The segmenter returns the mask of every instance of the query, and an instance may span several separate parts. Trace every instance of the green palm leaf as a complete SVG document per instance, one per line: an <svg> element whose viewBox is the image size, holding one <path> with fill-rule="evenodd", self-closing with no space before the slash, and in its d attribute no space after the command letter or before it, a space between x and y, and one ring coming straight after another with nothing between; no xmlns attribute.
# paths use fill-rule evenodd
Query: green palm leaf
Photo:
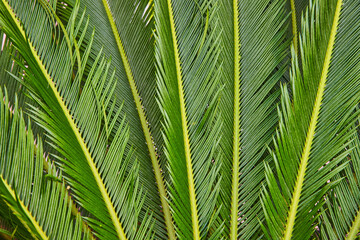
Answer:
<svg viewBox="0 0 360 240"><path fill-rule="evenodd" d="M11 43L6 35L0 32L3 40L3 46L0 56L0 85L4 85L7 87L6 96L10 103L16 103L20 107L26 108L26 104L37 104L26 96L26 89L24 85L22 85L25 81L18 81L13 78L22 78L23 71L20 66L16 63L14 59L23 61L12 44ZM33 135L43 135L42 139L47 138L43 134L43 130L36 125L32 125L31 128ZM75 204L72 204L71 213L76 217L79 212ZM43 141L43 150L47 152L50 151L55 151L47 144ZM83 220L82 223L84 229L88 228L87 224ZM9 234L5 235L6 239L11 239L12 232ZM44 171L50 172L46 163L44 166ZM19 92L22 93L19 99L18 94ZM7 212L1 215L5 216L9 213ZM16 226L15 228L14 233L18 231ZM22 112L23 116L27 116L27 114ZM7 141L3 141L4 144ZM68 200L71 201L70 197Z"/></svg>
<svg viewBox="0 0 360 240"><path fill-rule="evenodd" d="M314 231L312 224L317 220L318 212L324 203L322 195L337 182L325 183L346 166L340 163L343 157L350 152L345 150L354 131L350 131L358 113L355 109L359 95L359 91L357 81L359 77L359 54L346 44L347 40L357 44L359 36L358 32L352 30L352 22L356 22L357 3L353 1L338 1L314 1L304 17L300 39L300 59L294 56L291 74L291 88L293 97L291 101L285 86L282 90L283 95L279 111L280 121L279 130L275 139L275 148L273 155L276 168L272 170L266 165L266 173L268 188L264 188L262 202L266 217L266 225L264 229L268 237L274 239L309 239ZM299 67L298 61L301 61L302 72Z"/></svg>
<svg viewBox="0 0 360 240"><path fill-rule="evenodd" d="M156 53L159 102L164 119L164 131L165 147L164 152L169 165L168 169L170 176L169 186L170 190L170 205L172 209L178 237L182 239L218 238L219 230L214 224L217 220L217 213L215 207L219 190L219 183L218 179L219 163L218 146L221 123L217 115L218 93L219 82L218 61L219 46L218 27L214 1L199 1L195 3L191 1L171 1L161 0L155 2Z"/></svg>
<svg viewBox="0 0 360 240"><path fill-rule="evenodd" d="M53 11L49 11L55 4L44 2L8 2L4 0L0 6L0 24L5 32L10 38L28 65L23 67L32 97L42 108L32 107L31 113L37 122L47 131L55 149L62 154L58 158L79 204L92 215L87 220L98 236L107 239L141 239L150 237L152 231L147 231L150 223L146 217L139 227L137 220L142 207L143 199L137 178L137 163L129 167L132 160L130 153L123 157L127 148L128 130L124 122L115 126L120 110L114 111L115 100L112 96L114 89L114 76L108 76L109 64L99 55L93 63L81 92L80 87L89 54L91 50L92 39L84 39L87 23L80 21L75 25L77 10L76 5L66 31L62 28L64 39L58 38L52 39L52 32L57 33L58 30L52 20L56 17L52 15ZM78 55L77 46L86 48L83 56ZM83 34L79 36L77 44L75 37L78 33L79 28L83 28ZM112 143L109 142L110 133L114 133ZM28 15L29 8L33 14ZM40 21L42 27L37 27ZM72 55L72 48L76 50Z"/></svg>
<svg viewBox="0 0 360 240"><path fill-rule="evenodd" d="M0 85L8 90L0 93L0 238L11 239L186 239L355 239L359 233L360 222L359 185L358 179L360 146L359 134L360 62L359 0L65 0L42 0L24 1L0 0Z"/></svg>
<svg viewBox="0 0 360 240"><path fill-rule="evenodd" d="M211 1L180 1L160 0L155 2L155 15L157 74L159 93L159 101L164 120L165 155L169 165L168 169L170 176L170 203L179 239L198 239L207 237L217 239L219 233L214 224L217 220L217 215L215 207L219 190L218 173L219 169L218 164L220 159L217 153L221 123L219 119L217 109L219 80L218 63L219 44L218 29L215 12L215 4Z"/></svg>
<svg viewBox="0 0 360 240"><path fill-rule="evenodd" d="M269 144L277 122L276 110L275 105L279 96L278 84L285 67L280 65L286 55L286 48L288 44L284 43L285 33L284 23L287 19L285 11L284 1L231 1L223 0L221 7L221 22L224 30L223 39L224 46L222 50L224 62L223 66L224 82L225 87L221 106L224 123L223 137L221 142L224 154L222 169L222 201L224 205L221 213L226 225L226 234L232 239L252 239L259 234L259 226L258 221L263 219L259 197L261 183L264 179L264 168L262 162L269 157L265 147Z"/></svg>
<svg viewBox="0 0 360 240"><path fill-rule="evenodd" d="M145 206L150 209L156 219L155 227L158 237L174 239L175 233L166 196L167 195L164 181L167 177L162 170L165 166L164 157L158 149L162 149L163 141L161 135L161 116L155 96L156 90L154 55L153 45L154 47L152 12L152 2L147 0L82 0L80 6L81 10L85 8L90 17L89 25L95 27L96 31L93 45L94 49L103 49L104 54L112 58L112 65L110 70L116 69L115 75L118 83L114 93L118 100L117 109L123 102L122 113L119 117L119 122L125 114L129 125L130 133L129 144L136 149L134 154L140 162L140 181L147 193ZM64 1L72 5L75 1ZM97 57L90 55L93 59ZM158 184L154 187L154 182Z"/></svg>
<svg viewBox="0 0 360 240"><path fill-rule="evenodd" d="M1 101L0 106L0 160L0 190L1 200L0 215L3 219L8 218L13 225L15 229L10 235L21 239L28 239L32 238L41 239L92 239L92 236L88 228L83 229L82 218L78 212L73 219L71 218L72 206L72 202L65 188L65 184L60 181L54 181L51 179L62 179L62 174L55 169L50 162L45 161L42 145L42 139L34 137L30 123L26 126L23 118L23 114L18 108L18 103L16 97L14 105L10 105L8 93L4 93L0 89L0 97ZM45 179L44 171L48 172L47 176L54 176L48 180Z"/></svg>

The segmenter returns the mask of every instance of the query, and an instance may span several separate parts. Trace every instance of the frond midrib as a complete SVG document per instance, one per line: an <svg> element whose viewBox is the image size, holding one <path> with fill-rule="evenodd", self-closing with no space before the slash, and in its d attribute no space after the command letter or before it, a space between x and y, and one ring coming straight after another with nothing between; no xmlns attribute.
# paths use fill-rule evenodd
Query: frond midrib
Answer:
<svg viewBox="0 0 360 240"><path fill-rule="evenodd" d="M307 167L311 149L320 112L320 108L322 101L326 84L327 76L329 70L332 53L334 46L336 33L338 28L338 24L342 5L342 0L338 0L334 16L333 23L328 44L320 80L318 89L310 122L300 162L293 194L289 211L289 213L283 239L287 240L291 239L298 207Z"/></svg>
<svg viewBox="0 0 360 240"><path fill-rule="evenodd" d="M240 50L239 27L239 15L238 2L237 0L233 0L233 10L234 14L233 18L234 30L234 112L233 119L234 123L233 128L233 150L232 179L231 202L231 206L230 239L235 240L237 239L238 229L238 220L239 198L238 194L240 185L239 187L240 157L240 93Z"/></svg>
<svg viewBox="0 0 360 240"><path fill-rule="evenodd" d="M155 176L160 196L161 203L168 235L169 239L176 239L176 236L169 205L167 199L167 193L161 169L157 155L155 151L155 147L152 139L153 139L147 122L147 118L142 104L140 95L137 88L131 67L118 31L109 5L107 0L102 0L113 34L118 47L121 58L130 87L135 103L142 128L147 145Z"/></svg>
<svg viewBox="0 0 360 240"><path fill-rule="evenodd" d="M95 179L110 215L112 221L114 225L115 229L117 233L120 238L126 240L127 238L115 210L108 193L103 182L89 151L73 119L70 114L69 110L67 109L66 105L56 87L40 58L30 40L26 38L26 35L23 29L15 15L12 11L10 6L6 0L2 0L7 10L11 16L14 22L21 33L23 38L28 44L32 54L36 61L42 73L46 79L50 87L70 126L87 161Z"/></svg>
<svg viewBox="0 0 360 240"><path fill-rule="evenodd" d="M195 186L191 154L189 138L187 118L185 102L183 83L180 57L179 52L177 40L177 36L174 17L173 12L172 4L171 0L167 0L167 1L171 31L171 36L173 44L176 69L177 82L178 90L180 105L181 119L183 135L186 164L187 169L187 173L189 188L189 193L191 212L192 221L193 237L196 240L200 240L200 234L198 214L196 198Z"/></svg>

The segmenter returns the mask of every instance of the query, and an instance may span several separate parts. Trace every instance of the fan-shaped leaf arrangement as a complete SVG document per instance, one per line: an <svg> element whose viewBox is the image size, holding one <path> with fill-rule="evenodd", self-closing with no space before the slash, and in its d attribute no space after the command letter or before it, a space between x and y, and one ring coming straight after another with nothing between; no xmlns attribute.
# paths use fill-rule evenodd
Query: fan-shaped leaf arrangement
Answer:
<svg viewBox="0 0 360 240"><path fill-rule="evenodd" d="M356 239L360 226L359 156L360 44L360 0L87 0L38 0L28 1L0 0L0 239L135 239Z"/></svg>

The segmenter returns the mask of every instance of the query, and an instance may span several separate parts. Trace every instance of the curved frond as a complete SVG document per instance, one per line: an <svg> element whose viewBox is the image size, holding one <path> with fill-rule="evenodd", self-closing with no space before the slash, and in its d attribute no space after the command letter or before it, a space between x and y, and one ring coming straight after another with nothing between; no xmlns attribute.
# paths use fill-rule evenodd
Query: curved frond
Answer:
<svg viewBox="0 0 360 240"><path fill-rule="evenodd" d="M149 218L145 218L140 227L137 220L143 203L143 196L137 179L138 165L133 163L130 168L131 154L124 156L127 146L129 133L124 121L117 127L113 128L121 110L114 111L115 100L113 93L115 88L114 75L109 74L109 63L99 54L93 63L85 80L84 70L88 65L87 61L91 50L92 39L85 38L86 27L88 23L80 21L75 26L75 21L78 8L75 6L71 19L63 36L71 36L66 38L55 34L61 30L52 20L57 17L51 15L53 11L46 10L44 4L47 8L54 7L51 2L10 2L3 0L0 6L0 23L5 33L9 36L28 66L24 68L27 82L32 92L31 97L39 103L40 108L32 107L31 113L36 122L47 131L55 149L62 154L58 158L75 196L76 201L92 215L87 219L90 225L98 235L105 239L138 239L149 238L151 235ZM117 129L110 144L109 142L110 133ZM78 49L84 47L84 54L80 56ZM78 35L80 26L84 32ZM86 83L80 88L82 79ZM37 27L40 21L41 27ZM75 51L71 54L73 47ZM32 14L28 14L30 9Z"/></svg>
<svg viewBox="0 0 360 240"><path fill-rule="evenodd" d="M313 223L315 222L324 203L323 196L338 181L326 182L345 168L346 164L341 164L341 160L350 152L346 150L354 130L350 130L359 114L355 107L360 96L358 87L360 56L357 50L358 46L359 32L351 30L356 21L357 3L345 0L329 1L316 0L307 11L303 20L300 38L300 59L294 57L291 74L291 89L294 100L290 100L286 86L282 88L282 99L279 114L280 119L279 130L275 139L275 149L273 153L273 158L276 166L273 171L266 165L266 175L268 187L264 189L262 201L266 217L266 225L264 229L268 237L274 239L308 239L314 231ZM354 47L349 47L348 41L354 43ZM300 70L298 61L301 61L302 71Z"/></svg>
<svg viewBox="0 0 360 240"><path fill-rule="evenodd" d="M18 110L17 100L14 105L10 105L8 95L0 90L0 130L1 134L0 143L0 178L1 218L7 218L9 223L13 223L14 232L14 236L20 239L28 239L32 237L36 239L92 239L91 233L88 228L83 229L82 219L79 213L74 218L71 214L72 204L64 183L60 181L55 181L46 177L51 175L55 179L61 179L61 173L52 171L46 175L44 173L44 165L49 164L45 162L42 141L40 138L35 138L31 129L30 121L26 127L22 112ZM51 169L51 165L47 166Z"/></svg>
<svg viewBox="0 0 360 240"><path fill-rule="evenodd" d="M89 17L89 25L94 27L96 31L93 44L93 49L103 49L103 53L112 59L110 70L116 69L115 74L118 83L113 93L118 100L115 108L119 108L122 103L122 112L119 119L126 115L130 130L129 143L134 149L134 155L138 159L140 167L140 182L147 194L145 204L146 208L149 208L156 220L154 228L158 237L175 239L173 223L168 203L166 199L167 192L165 187L166 171L162 171L165 167L164 158L160 150L163 144L161 133L161 116L156 99L156 87L154 63L154 47L152 10L152 2L147 0L81 0L80 9L85 9ZM74 5L76 1L68 0L67 4ZM90 58L96 59L96 55L90 54ZM155 188L153 182L157 183Z"/></svg>
<svg viewBox="0 0 360 240"><path fill-rule="evenodd" d="M218 229L214 229L213 223L217 220L217 213L215 207L219 190L218 172L219 168L218 144L221 127L217 109L218 102L219 82L218 62L219 50L218 23L216 19L216 6L215 1L183 1L157 0L154 5L155 13L157 76L160 106L164 119L164 133L165 145L164 152L169 165L168 169L170 176L170 205L172 209L178 237L182 239L200 239L210 235L210 228L214 231L211 236L216 240L219 236Z"/></svg>
<svg viewBox="0 0 360 240"><path fill-rule="evenodd" d="M288 45L284 40L286 31L285 24L287 18L284 1L270 1L266 0L250 1L233 1L223 0L220 13L221 17L220 21L223 27L223 42L224 46L222 50L224 91L221 107L224 126L221 142L224 155L222 169L222 200L224 204L221 214L226 224L225 233L232 239L253 239L259 235L259 221L263 220L259 198L261 184L264 180L264 172L263 161L270 157L266 150L266 145L270 143L272 135L275 131L277 120L275 105L279 96L279 80L285 70L281 63L286 55L286 49Z"/></svg>

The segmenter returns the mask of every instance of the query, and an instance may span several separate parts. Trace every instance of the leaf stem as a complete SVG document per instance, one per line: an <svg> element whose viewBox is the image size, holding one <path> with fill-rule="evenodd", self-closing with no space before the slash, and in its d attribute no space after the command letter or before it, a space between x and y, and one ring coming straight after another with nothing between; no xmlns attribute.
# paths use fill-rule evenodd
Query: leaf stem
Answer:
<svg viewBox="0 0 360 240"><path fill-rule="evenodd" d="M330 65L330 62L334 46L336 33L338 28L338 24L339 20L342 3L342 0L338 0L336 8L329 40L324 63L320 80L318 89L310 122L302 155L300 162L297 179L296 181L290 208L285 231L283 240L290 240L291 238L294 226L302 189L305 178L305 175L308 162L315 133L316 127L320 112L320 108L322 101L326 84L327 76Z"/></svg>
<svg viewBox="0 0 360 240"><path fill-rule="evenodd" d="M239 183L240 145L240 51L239 28L239 21L238 0L233 1L234 20L233 25L234 23L234 114L233 118L234 122L233 131L233 155L232 178L231 205L230 239L235 240L237 239L238 227L238 211L239 199L238 195L239 187Z"/></svg>
<svg viewBox="0 0 360 240"><path fill-rule="evenodd" d="M157 184L163 211L164 215L165 222L169 239L176 239L175 231L170 210L169 205L167 201L167 193L159 162L155 151L155 147L153 142L151 133L149 127L147 123L146 116L141 101L129 62L117 28L109 6L107 0L102 0L104 6L114 35L125 70L136 106L141 124L147 145L153 168Z"/></svg>
<svg viewBox="0 0 360 240"><path fill-rule="evenodd" d="M51 77L47 71L35 49L30 40L27 38L23 29L15 15L12 11L10 6L6 0L2 0L7 10L11 16L14 23L21 33L24 40L27 43L30 50L40 70L47 82L56 99L59 106L63 112L64 116L67 120L70 127L79 145L90 168L106 206L115 229L120 239L126 240L127 238L124 231L111 200L106 188L99 173L95 163L87 147L85 142L80 133L67 107L56 86Z"/></svg>
<svg viewBox="0 0 360 240"><path fill-rule="evenodd" d="M185 151L185 156L187 169L187 173L189 188L189 194L190 200L192 221L193 235L193 240L200 240L200 234L198 214L196 198L195 187L190 147L188 130L187 121L185 101L182 76L181 69L180 58L177 40L176 30L173 12L172 4L171 0L167 0L168 5L169 17L171 29L174 51L177 76L178 86L178 91L179 95L182 127Z"/></svg>

